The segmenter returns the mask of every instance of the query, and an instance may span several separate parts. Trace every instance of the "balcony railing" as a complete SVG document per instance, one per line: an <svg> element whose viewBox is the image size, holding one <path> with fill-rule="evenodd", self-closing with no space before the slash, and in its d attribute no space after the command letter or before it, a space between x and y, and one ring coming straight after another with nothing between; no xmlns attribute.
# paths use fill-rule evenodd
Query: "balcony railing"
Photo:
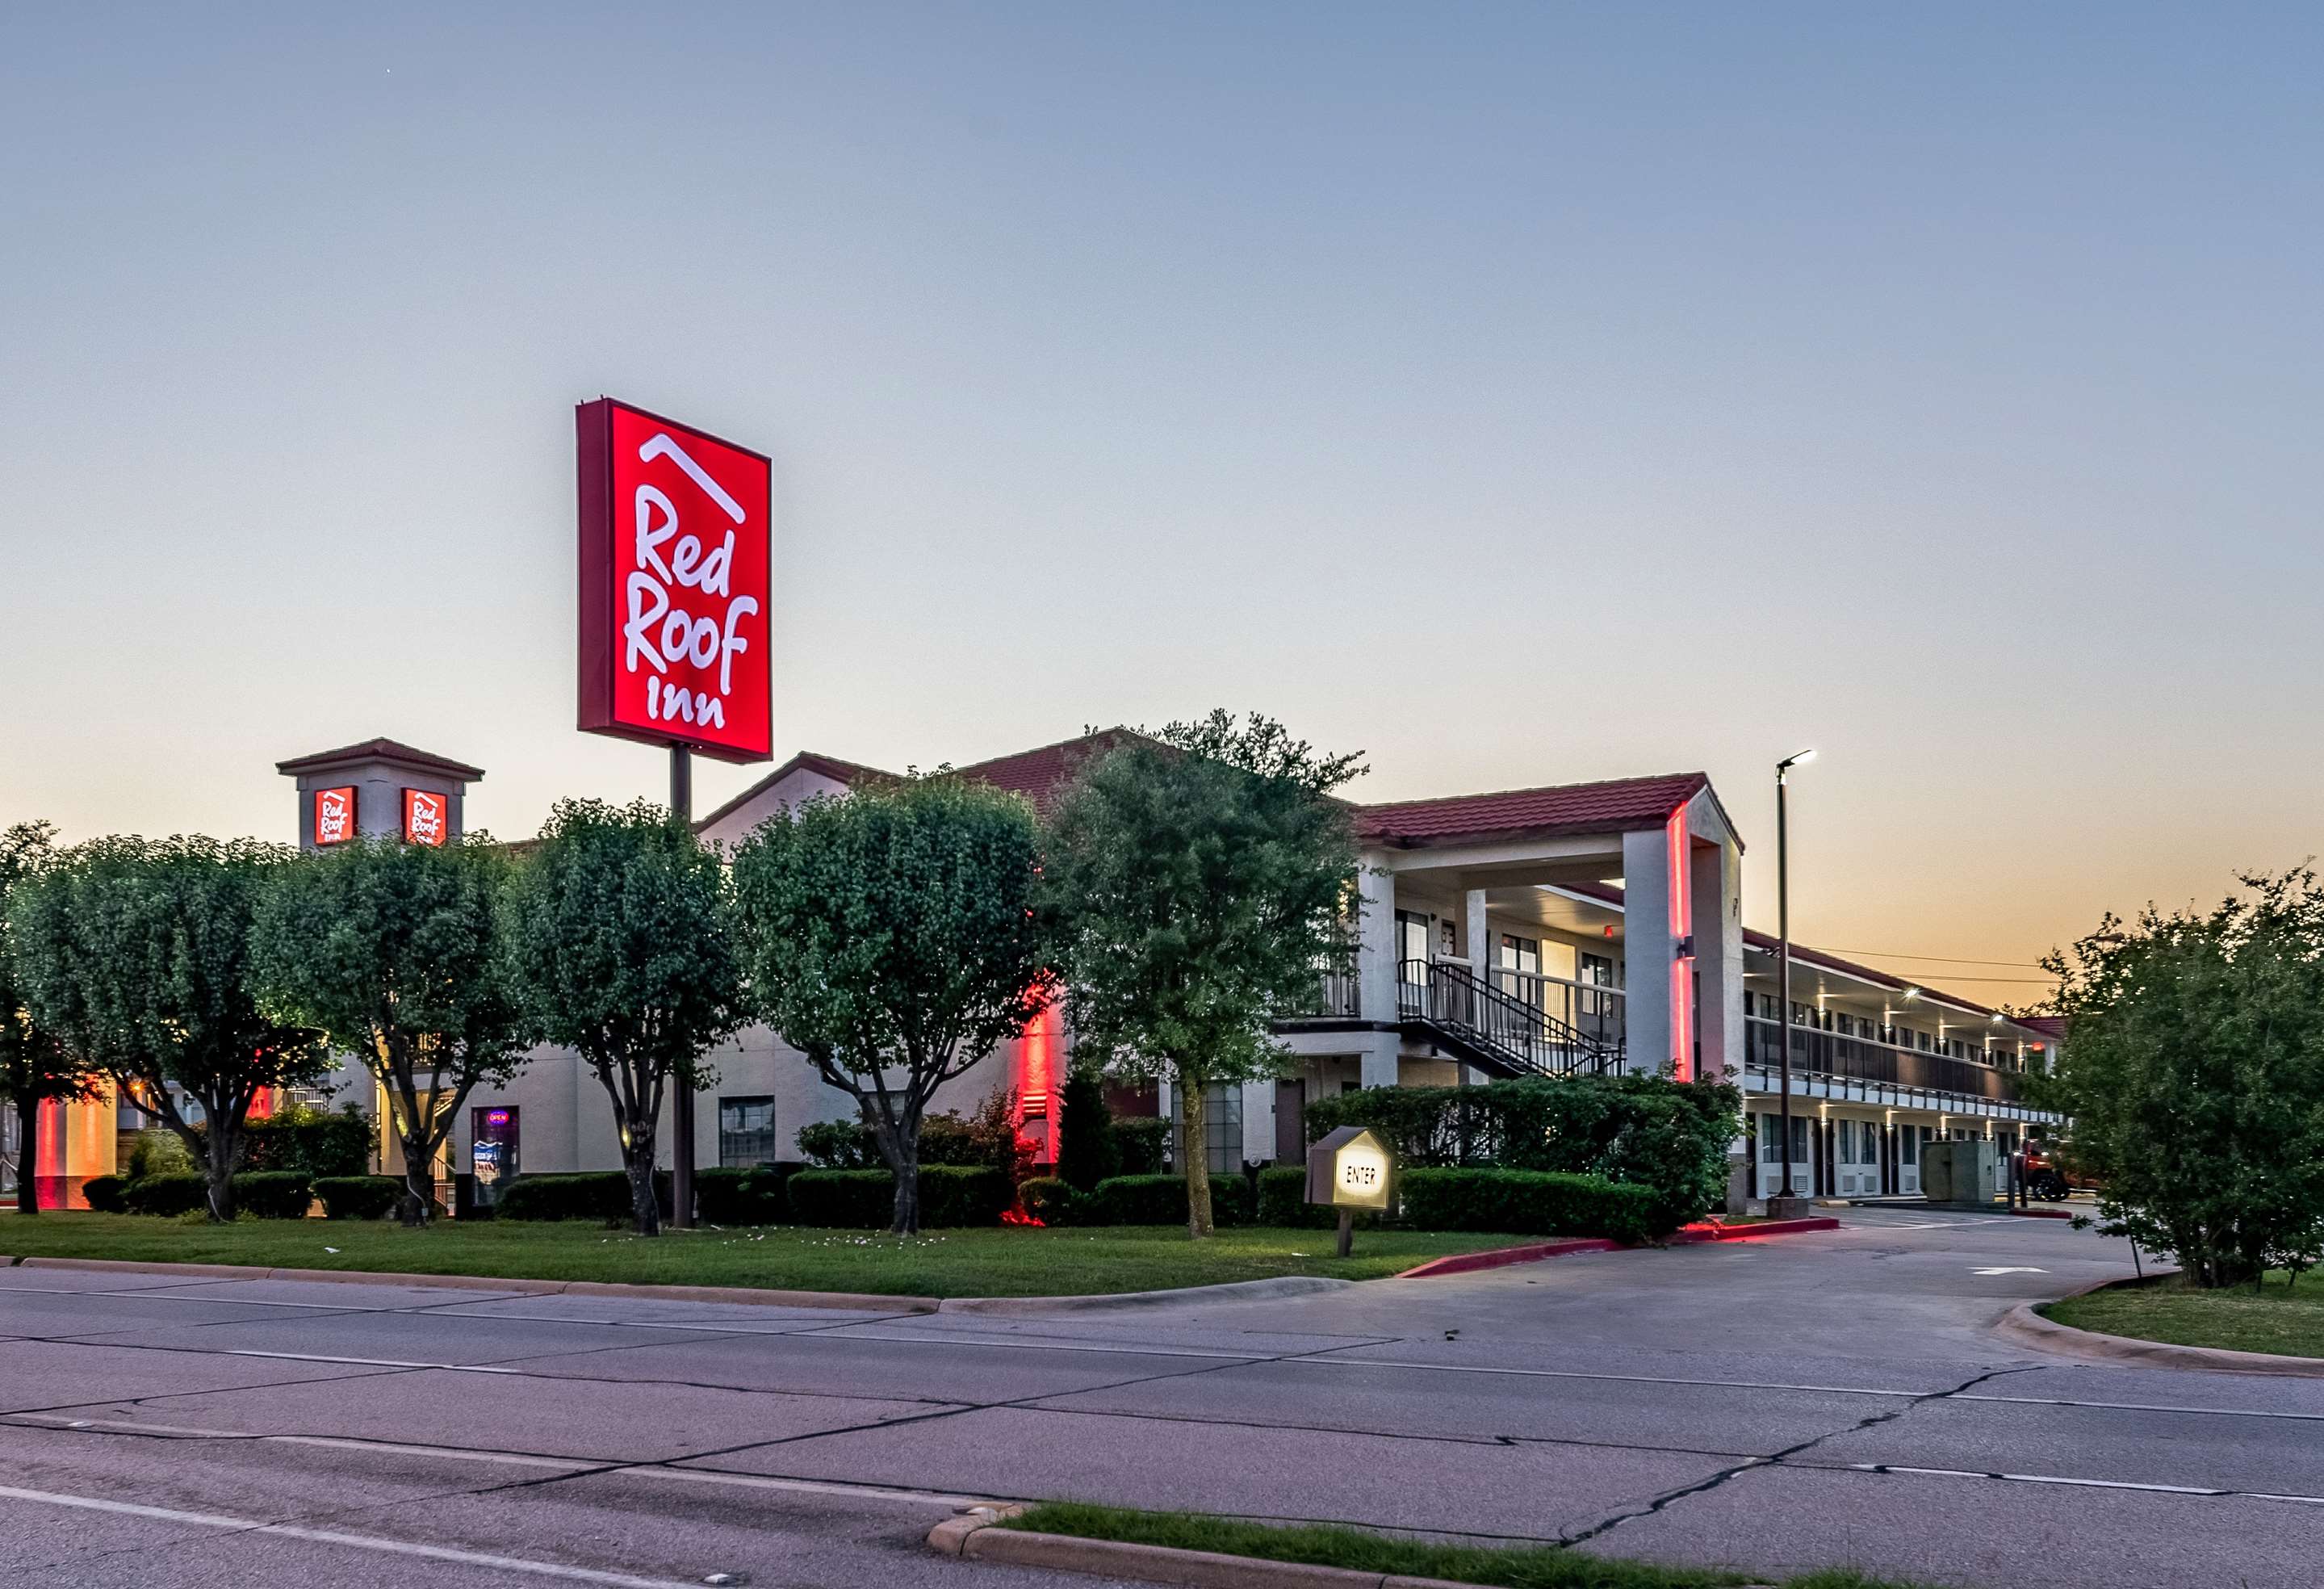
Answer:
<svg viewBox="0 0 2324 1589"><path fill-rule="evenodd" d="M1792 1030L1792 1065L1794 1074L1816 1074L1996 1101L2013 1102L2018 1097L2015 1075L1975 1061L1794 1025ZM1747 1065L1772 1072L1780 1068L1782 1046L1780 1021L1754 1016L1747 1021Z"/></svg>
<svg viewBox="0 0 2324 1589"><path fill-rule="evenodd" d="M1498 967L1489 973L1492 986L1539 1012L1553 1027L1570 1030L1595 1042L1618 1049L1625 1047L1625 994L1621 988Z"/></svg>
<svg viewBox="0 0 2324 1589"><path fill-rule="evenodd" d="M1475 1046L1513 1074L1563 1076L1601 1074L1619 1067L1622 1050L1616 1045L1597 1040L1546 1016L1538 1007L1478 979L1467 962L1455 960L1401 962L1398 986L1399 1019L1430 1024Z"/></svg>

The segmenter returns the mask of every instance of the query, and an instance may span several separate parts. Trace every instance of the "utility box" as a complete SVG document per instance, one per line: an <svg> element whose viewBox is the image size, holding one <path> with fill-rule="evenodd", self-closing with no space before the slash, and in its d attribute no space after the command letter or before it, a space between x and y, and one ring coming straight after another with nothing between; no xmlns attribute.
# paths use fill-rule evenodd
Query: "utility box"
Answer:
<svg viewBox="0 0 2324 1589"><path fill-rule="evenodd" d="M1921 1149L1920 1169L1922 1192L1930 1202L1966 1206L1989 1206L2000 1193L1998 1145L1987 1138L1927 1143Z"/></svg>

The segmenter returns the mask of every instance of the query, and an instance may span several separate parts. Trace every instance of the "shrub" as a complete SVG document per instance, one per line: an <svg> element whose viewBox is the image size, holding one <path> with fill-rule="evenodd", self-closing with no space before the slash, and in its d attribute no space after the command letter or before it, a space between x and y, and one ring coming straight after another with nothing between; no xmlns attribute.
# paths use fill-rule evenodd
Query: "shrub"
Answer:
<svg viewBox="0 0 2324 1589"><path fill-rule="evenodd" d="M1062 1226L1089 1223L1092 1197L1062 1178L1032 1178L1019 1184L1019 1206L1028 1215L1048 1226Z"/></svg>
<svg viewBox="0 0 2324 1589"><path fill-rule="evenodd" d="M394 1211L403 1193L403 1183L396 1178L383 1176L318 1177L313 1183L314 1195L323 1202L327 1218L335 1220L379 1219Z"/></svg>
<svg viewBox="0 0 2324 1589"><path fill-rule="evenodd" d="M888 1170L807 1170L790 1176L787 1187L793 1221L803 1225L855 1229L887 1229L894 1215L894 1178ZM1015 1187L1005 1172L989 1166L924 1165L919 1171L920 1223L923 1227L995 1225L1002 1212L1015 1204Z"/></svg>
<svg viewBox="0 0 2324 1589"><path fill-rule="evenodd" d="M521 1176L507 1185L496 1206L496 1217L518 1220L594 1219L612 1224L628 1224L633 1216L629 1178L622 1170L561 1174ZM669 1173L657 1173L657 1196L667 1215L669 1198Z"/></svg>
<svg viewBox="0 0 2324 1589"><path fill-rule="evenodd" d="M785 1183L798 1167L795 1165L772 1165L744 1168L703 1168L695 1172L696 1209L700 1222L724 1226L752 1226L779 1224L787 1221L788 1207Z"/></svg>
<svg viewBox="0 0 2324 1589"><path fill-rule="evenodd" d="M1397 1183L1402 1222L1412 1228L1441 1232L1465 1231L1609 1238L1628 1243L1655 1240L1669 1233L1676 1223L1662 1216L1668 1205L1655 1188L1587 1176L1497 1169L1423 1168L1403 1171Z"/></svg>
<svg viewBox="0 0 2324 1589"><path fill-rule="evenodd" d="M202 1176L189 1173L167 1173L152 1175L129 1182L124 1189L124 1201L128 1213L158 1216L173 1216L208 1209L207 1182Z"/></svg>
<svg viewBox="0 0 2324 1589"><path fill-rule="evenodd" d="M802 1160L816 1170L864 1170L881 1167L871 1132L857 1119L813 1122L800 1128L794 1135Z"/></svg>
<svg viewBox="0 0 2324 1589"><path fill-rule="evenodd" d="M231 1187L237 1213L262 1219L294 1219L306 1217L314 1201L313 1177L300 1171L276 1170L246 1172L231 1177Z"/></svg>
<svg viewBox="0 0 2324 1589"><path fill-rule="evenodd" d="M161 1174L189 1174L198 1173L182 1141L172 1131L151 1129L137 1132L122 1175L131 1182Z"/></svg>
<svg viewBox="0 0 2324 1589"><path fill-rule="evenodd" d="M1665 1231L1700 1215L1724 1199L1729 1151L1741 1127L1739 1093L1728 1084L1626 1076L1498 1082L1470 1087L1390 1087L1351 1091L1308 1104L1304 1113L1310 1141L1342 1125L1370 1125L1387 1140L1402 1169L1481 1166L1588 1176L1650 1187L1660 1203L1654 1218Z"/></svg>
<svg viewBox="0 0 2324 1589"><path fill-rule="evenodd" d="M1097 1224L1182 1225L1188 1220L1185 1178L1176 1175L1126 1175L1102 1181L1091 1196L1089 1221ZM1211 1181L1213 1224L1222 1228L1250 1223L1251 1201L1250 1184L1242 1178L1220 1176Z"/></svg>
<svg viewBox="0 0 2324 1589"><path fill-rule="evenodd" d="M127 1212L125 1195L128 1181L122 1176L90 1177L83 1185L82 1195L91 1209L100 1213L116 1214Z"/></svg>
<svg viewBox="0 0 2324 1589"><path fill-rule="evenodd" d="M336 1113L290 1105L271 1117L251 1119L244 1127L238 1170L255 1172L301 1172L311 1178L363 1176L369 1169L374 1138L373 1122L350 1105Z"/></svg>
<svg viewBox="0 0 2324 1589"><path fill-rule="evenodd" d="M1056 1176L1084 1193L1091 1192L1100 1181L1122 1172L1120 1141L1101 1077L1077 1071L1068 1076L1060 1095L1058 1117L1055 1123Z"/></svg>
<svg viewBox="0 0 2324 1589"><path fill-rule="evenodd" d="M1114 1119L1109 1127L1120 1177L1133 1177L1160 1174L1166 1159L1171 1121L1159 1115Z"/></svg>

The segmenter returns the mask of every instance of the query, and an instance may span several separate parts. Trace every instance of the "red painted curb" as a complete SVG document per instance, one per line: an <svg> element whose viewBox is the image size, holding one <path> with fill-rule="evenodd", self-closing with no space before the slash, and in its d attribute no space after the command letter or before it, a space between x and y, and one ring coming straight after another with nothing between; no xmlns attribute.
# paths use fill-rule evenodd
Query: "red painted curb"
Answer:
<svg viewBox="0 0 2324 1589"><path fill-rule="evenodd" d="M1598 1237L1529 1244L1443 1257L1398 1273L1394 1279L1425 1278L1481 1270L1580 1253L1624 1251L1623 1243ZM1835 1230L1840 1225L1835 1217L1814 1217L1734 1226L1705 1225L1688 1226L1668 1237L1666 1244L1689 1244Z"/></svg>

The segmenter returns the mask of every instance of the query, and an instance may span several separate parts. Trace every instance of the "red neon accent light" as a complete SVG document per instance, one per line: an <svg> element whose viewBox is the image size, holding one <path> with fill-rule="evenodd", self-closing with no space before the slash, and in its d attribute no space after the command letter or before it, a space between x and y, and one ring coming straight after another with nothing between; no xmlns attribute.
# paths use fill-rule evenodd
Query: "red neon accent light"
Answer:
<svg viewBox="0 0 2324 1589"><path fill-rule="evenodd" d="M1059 1043L1057 1017L1055 1004L1050 1004L1028 1023L1019 1045L1014 1082L1018 1098L1018 1119L1021 1136L1033 1140L1020 1130L1027 1117L1039 1117L1047 1122L1047 1159L1055 1162L1057 1124L1055 1095Z"/></svg>
<svg viewBox="0 0 2324 1589"><path fill-rule="evenodd" d="M1005 1225L1032 1228L1045 1228L1045 1221L1016 1206L1003 1211L1001 1216L1001 1223Z"/></svg>
<svg viewBox="0 0 2324 1589"><path fill-rule="evenodd" d="M1685 806L1674 809L1665 827L1668 848L1668 925L1674 944L1688 938L1692 932L1691 892L1688 874L1691 847ZM1670 984L1671 1059L1677 1080L1693 1079L1693 956L1674 956Z"/></svg>

